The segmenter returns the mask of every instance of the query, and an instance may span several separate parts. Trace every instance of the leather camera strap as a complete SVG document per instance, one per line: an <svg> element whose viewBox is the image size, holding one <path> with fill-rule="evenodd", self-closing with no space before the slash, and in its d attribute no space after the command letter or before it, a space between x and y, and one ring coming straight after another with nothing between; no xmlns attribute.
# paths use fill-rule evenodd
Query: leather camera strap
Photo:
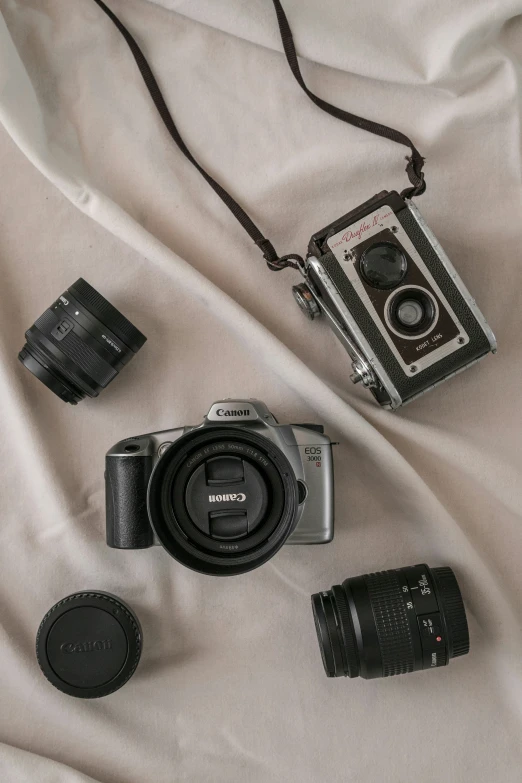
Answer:
<svg viewBox="0 0 522 783"><path fill-rule="evenodd" d="M274 247L239 204L232 197L200 164L194 157L185 143L168 108L156 79L138 43L119 19L102 0L93 0L111 20L122 35L129 47L152 99L168 132L180 150L204 178L222 200L262 252L269 268L275 272L288 267L296 268L304 262L298 254L279 256ZM409 138L400 132L383 125L359 117L332 105L318 97L308 89L303 79L299 66L294 42L287 18L279 0L273 0L285 53L290 67L296 79L309 98L320 108L340 120L408 147L411 151L406 171L412 186L400 194L406 197L421 195L426 187L422 170L424 160Z"/></svg>

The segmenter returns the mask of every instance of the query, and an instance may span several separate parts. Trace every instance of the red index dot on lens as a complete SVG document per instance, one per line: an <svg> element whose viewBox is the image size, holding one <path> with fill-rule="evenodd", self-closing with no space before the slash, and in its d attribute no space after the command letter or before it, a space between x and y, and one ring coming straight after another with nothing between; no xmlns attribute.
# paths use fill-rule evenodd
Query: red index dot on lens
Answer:
<svg viewBox="0 0 522 783"><path fill-rule="evenodd" d="M441 636L437 636L436 639L437 642L441 642L442 641L442 637Z"/></svg>

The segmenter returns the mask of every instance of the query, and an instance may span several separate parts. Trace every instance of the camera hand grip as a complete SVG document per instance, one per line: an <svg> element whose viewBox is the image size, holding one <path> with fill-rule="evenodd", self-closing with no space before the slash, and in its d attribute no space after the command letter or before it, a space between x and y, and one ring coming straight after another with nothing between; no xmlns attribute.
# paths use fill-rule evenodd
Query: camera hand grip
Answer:
<svg viewBox="0 0 522 783"><path fill-rule="evenodd" d="M148 484L152 469L152 456L107 456L105 477L106 491L106 539L109 547L121 549L130 549L147 548L153 545L153 532L149 522L146 501Z"/></svg>

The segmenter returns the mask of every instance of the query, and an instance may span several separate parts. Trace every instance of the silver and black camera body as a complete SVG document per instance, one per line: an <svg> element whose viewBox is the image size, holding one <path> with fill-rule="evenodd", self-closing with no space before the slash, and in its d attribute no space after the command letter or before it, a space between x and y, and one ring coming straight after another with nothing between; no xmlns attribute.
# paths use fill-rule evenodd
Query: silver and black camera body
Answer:
<svg viewBox="0 0 522 783"><path fill-rule="evenodd" d="M352 382L362 381L382 406L396 409L473 364L488 353L496 350L495 338L484 317L440 245L411 200L403 198L396 192L383 191L359 207L318 232L311 238L303 272L306 282L294 287L294 295L301 308L312 319L322 312L350 355L353 371Z"/></svg>
<svg viewBox="0 0 522 783"><path fill-rule="evenodd" d="M120 549L140 549L160 544L177 560L193 569L207 574L228 575L243 573L260 565L273 556L284 543L301 544L329 543L333 537L333 471L331 442L319 424L280 425L262 402L255 400L225 400L213 404L201 424L125 439L110 449L106 456L106 529L108 546Z"/></svg>

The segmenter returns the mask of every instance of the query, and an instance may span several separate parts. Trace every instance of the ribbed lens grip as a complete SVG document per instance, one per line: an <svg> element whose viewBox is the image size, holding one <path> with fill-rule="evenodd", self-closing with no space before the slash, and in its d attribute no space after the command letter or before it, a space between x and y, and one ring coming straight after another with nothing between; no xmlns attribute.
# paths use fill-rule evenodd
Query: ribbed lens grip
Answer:
<svg viewBox="0 0 522 783"><path fill-rule="evenodd" d="M90 378L103 388L119 373L73 331L68 332L60 341L56 339L53 332L60 320L53 310L49 309L35 321L35 327L39 329L42 334Z"/></svg>
<svg viewBox="0 0 522 783"><path fill-rule="evenodd" d="M35 321L34 326L40 330L44 334L48 336L58 323L59 321L58 317L52 309L49 308Z"/></svg>
<svg viewBox="0 0 522 783"><path fill-rule="evenodd" d="M139 330L99 293L83 279L79 278L68 290L81 303L109 329L136 353L147 339Z"/></svg>
<svg viewBox="0 0 522 783"><path fill-rule="evenodd" d="M377 631L382 659L383 676L389 676L412 672L414 670L415 656L411 632L397 575L395 571L384 571L366 575L365 579L371 603Z"/></svg>
<svg viewBox="0 0 522 783"><path fill-rule="evenodd" d="M456 578L451 568L447 567L430 569L437 584L448 631L449 641L449 658L467 654L470 648L469 633L464 604Z"/></svg>

